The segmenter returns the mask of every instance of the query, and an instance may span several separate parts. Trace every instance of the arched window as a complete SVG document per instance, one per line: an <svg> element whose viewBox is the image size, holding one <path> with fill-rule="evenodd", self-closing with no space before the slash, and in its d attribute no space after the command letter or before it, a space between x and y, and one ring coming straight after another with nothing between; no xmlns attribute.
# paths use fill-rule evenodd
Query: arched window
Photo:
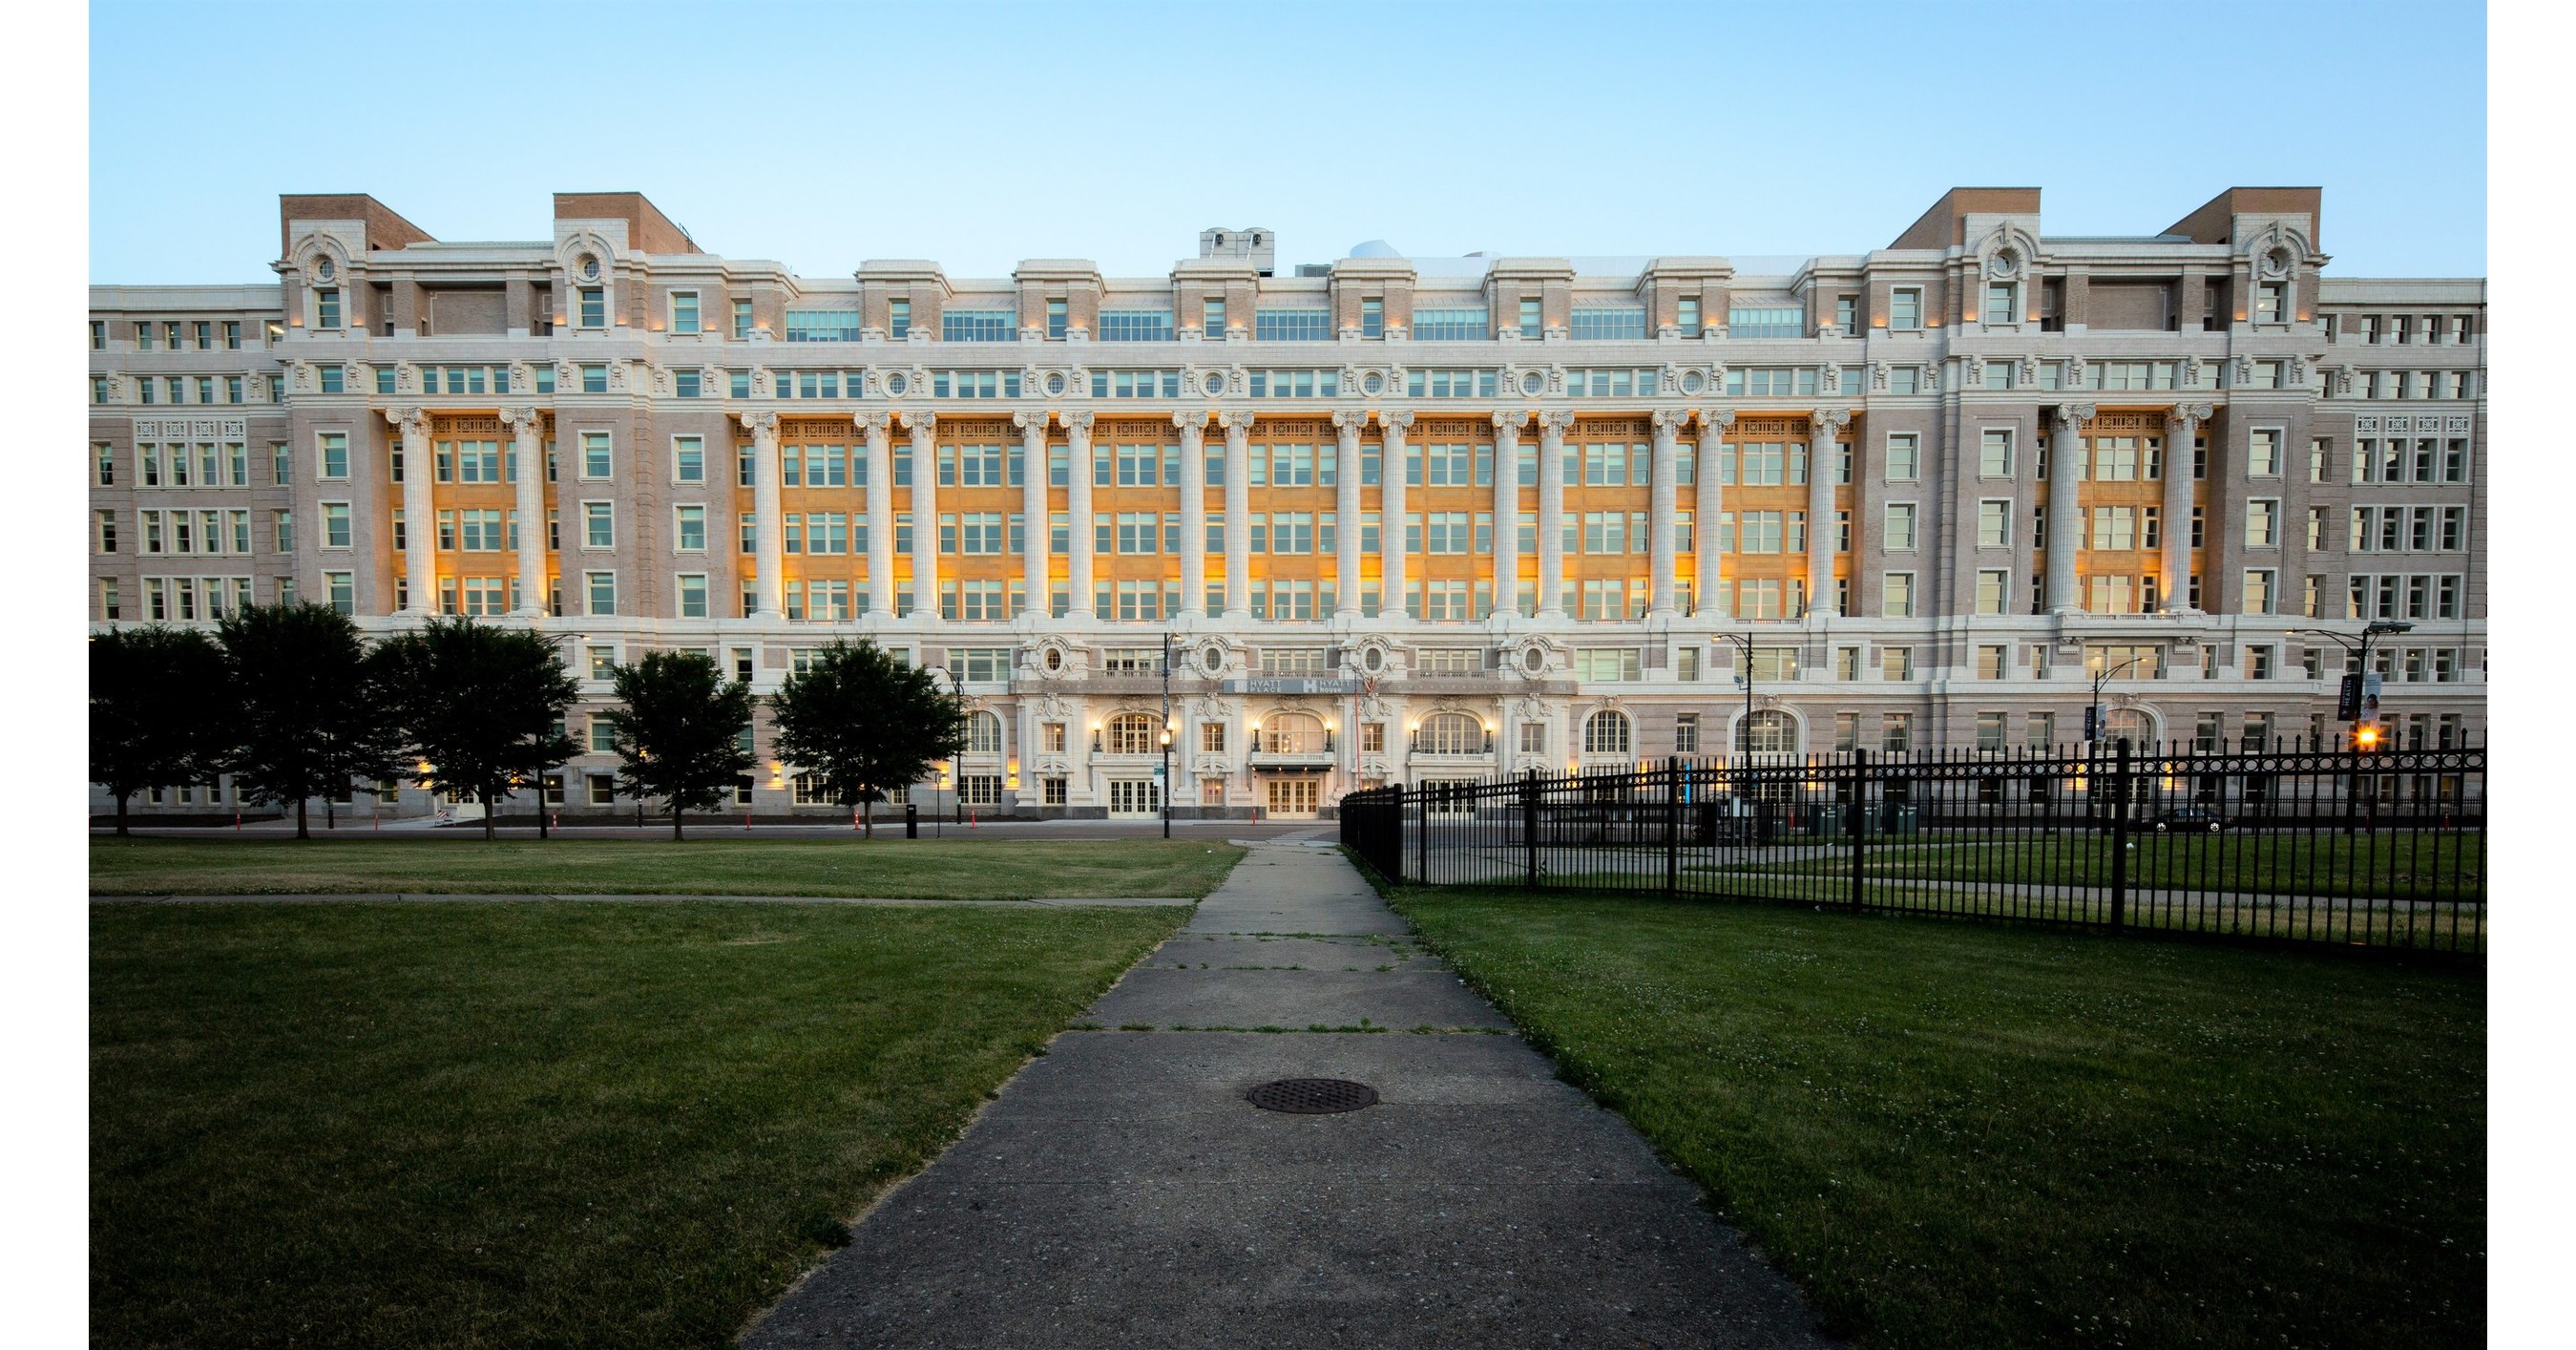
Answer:
<svg viewBox="0 0 2576 1350"><path fill-rule="evenodd" d="M1124 713L1111 718L1106 727L1106 752L1114 754L1152 754L1160 751L1159 734L1160 726L1155 717L1142 713Z"/></svg>
<svg viewBox="0 0 2576 1350"><path fill-rule="evenodd" d="M1591 714L1584 723L1583 750L1587 755L1628 754L1632 744L1631 724L1626 714L1613 710L1603 710Z"/></svg>
<svg viewBox="0 0 2576 1350"><path fill-rule="evenodd" d="M970 713L967 726L966 753L999 754L1002 748L1002 731L1000 718L989 710Z"/></svg>
<svg viewBox="0 0 2576 1350"><path fill-rule="evenodd" d="M1431 715L1420 724L1415 748L1419 753L1436 754L1481 754L1485 748L1483 730L1477 719L1463 713L1445 712Z"/></svg>
<svg viewBox="0 0 2576 1350"><path fill-rule="evenodd" d="M2113 745L2123 739L2130 740L2133 749L2144 749L2152 743L2154 725L2146 713L2137 709L2118 708L2108 710L2105 721L2104 744Z"/></svg>
<svg viewBox="0 0 2576 1350"><path fill-rule="evenodd" d="M1744 748L1753 753L1787 753L1797 749L1797 731L1795 722L1785 711L1765 710L1753 713L1741 723Z"/></svg>
<svg viewBox="0 0 2576 1350"><path fill-rule="evenodd" d="M1324 726L1318 717L1304 713L1280 712L1271 715L1263 725L1263 748L1268 754L1320 754L1326 750Z"/></svg>

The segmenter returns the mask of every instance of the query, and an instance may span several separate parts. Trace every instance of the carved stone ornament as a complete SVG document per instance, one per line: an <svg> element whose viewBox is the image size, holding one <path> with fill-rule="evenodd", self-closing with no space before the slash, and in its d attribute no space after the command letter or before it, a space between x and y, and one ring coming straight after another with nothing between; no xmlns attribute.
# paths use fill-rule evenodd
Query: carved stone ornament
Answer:
<svg viewBox="0 0 2576 1350"><path fill-rule="evenodd" d="M1342 408L1331 411L1331 419L1334 426L1347 437L1356 438L1366 425L1368 415L1364 410L1353 408Z"/></svg>
<svg viewBox="0 0 2576 1350"><path fill-rule="evenodd" d="M390 426L403 436L426 436L428 432L428 416L421 407L407 405L385 408L383 414Z"/></svg>
<svg viewBox="0 0 2576 1350"><path fill-rule="evenodd" d="M1811 424L1829 436L1838 432L1850 423L1851 411L1847 408L1827 408L1814 411L1811 415Z"/></svg>
<svg viewBox="0 0 2576 1350"><path fill-rule="evenodd" d="M1196 775L1203 777L1222 777L1228 772L1229 766L1221 756L1203 755L1193 762L1193 770Z"/></svg>
<svg viewBox="0 0 2576 1350"><path fill-rule="evenodd" d="M1819 380L1820 387L1829 392L1840 391L1842 367L1838 362L1829 361L1824 364Z"/></svg>
<svg viewBox="0 0 2576 1350"><path fill-rule="evenodd" d="M1071 722L1075 709L1070 702L1058 695L1049 692L1038 700L1037 711L1042 720Z"/></svg>
<svg viewBox="0 0 2576 1350"><path fill-rule="evenodd" d="M2084 422L2092 420L2096 416L2097 406L2090 403L2073 403L2058 405L2055 420L2059 425L2069 427L2079 426Z"/></svg>
<svg viewBox="0 0 2576 1350"><path fill-rule="evenodd" d="M1650 419L1654 434L1658 440L1669 440L1677 436L1681 426L1689 415L1684 409L1660 408L1652 411Z"/></svg>
<svg viewBox="0 0 2576 1350"><path fill-rule="evenodd" d="M1971 354L1965 360L1968 387L1973 388L1981 386L1984 377L1986 357Z"/></svg>
<svg viewBox="0 0 2576 1350"><path fill-rule="evenodd" d="M1388 776L1391 770L1389 761L1381 756L1369 756L1364 759L1362 765L1363 776L1373 778L1383 779Z"/></svg>
<svg viewBox="0 0 2576 1350"><path fill-rule="evenodd" d="M932 410L908 408L902 411L901 416L915 440L926 439L934 434L938 415Z"/></svg>
<svg viewBox="0 0 2576 1350"><path fill-rule="evenodd" d="M1384 719L1393 716L1393 707L1382 698L1372 693L1362 695L1358 702L1358 711L1362 717L1370 719Z"/></svg>
<svg viewBox="0 0 2576 1350"><path fill-rule="evenodd" d="M537 413L532 406L501 407L498 411L498 418L514 435L523 434L535 428L538 420Z"/></svg>
<svg viewBox="0 0 2576 1350"><path fill-rule="evenodd" d="M1528 412L1495 412L1490 416L1499 438L1516 440L1524 429L1529 419Z"/></svg>
<svg viewBox="0 0 2576 1350"><path fill-rule="evenodd" d="M1547 711L1545 705L1539 699L1529 696L1522 696L1512 705L1512 712L1516 721L1527 723L1544 723L1547 719Z"/></svg>
<svg viewBox="0 0 2576 1350"><path fill-rule="evenodd" d="M889 411L880 409L859 410L854 415L854 421L857 431L864 437L874 438L888 435L894 415Z"/></svg>
<svg viewBox="0 0 2576 1350"><path fill-rule="evenodd" d="M1216 413L1217 422L1227 435L1229 441L1248 434L1255 422L1255 413L1246 409L1234 409Z"/></svg>
<svg viewBox="0 0 2576 1350"><path fill-rule="evenodd" d="M1383 433L1392 436L1399 436L1413 425L1416 417L1415 413L1408 409L1377 411L1377 419Z"/></svg>
<svg viewBox="0 0 2576 1350"><path fill-rule="evenodd" d="M1537 415L1537 421L1543 438L1561 438L1572 430L1575 414L1571 409L1542 409Z"/></svg>
<svg viewBox="0 0 2576 1350"><path fill-rule="evenodd" d="M1022 409L1012 412L1012 422L1025 436L1032 435L1043 437L1051 416L1049 411Z"/></svg>
<svg viewBox="0 0 2576 1350"><path fill-rule="evenodd" d="M1731 427L1737 419L1736 411L1730 407L1719 407L1712 409L1702 409L1698 415L1704 428L1721 428Z"/></svg>
<svg viewBox="0 0 2576 1350"><path fill-rule="evenodd" d="M763 437L774 437L778 427L778 414L770 410L738 411L736 416L745 429Z"/></svg>
<svg viewBox="0 0 2576 1350"><path fill-rule="evenodd" d="M1204 435L1209 415L1203 411L1176 411L1170 415L1170 419L1182 436L1184 445L1188 445Z"/></svg>
<svg viewBox="0 0 2576 1350"><path fill-rule="evenodd" d="M1088 410L1078 410L1061 414L1060 417L1070 434L1087 439L1094 424L1094 413Z"/></svg>
<svg viewBox="0 0 2576 1350"><path fill-rule="evenodd" d="M2168 428L2180 428L2170 433L2177 436L2190 435L2196 426L2206 424L2213 415L2214 410L2211 404L2203 402L2178 405L2168 414Z"/></svg>
<svg viewBox="0 0 2576 1350"><path fill-rule="evenodd" d="M1883 360L1870 363L1870 387L1873 392L1886 392L1889 387L1889 364Z"/></svg>

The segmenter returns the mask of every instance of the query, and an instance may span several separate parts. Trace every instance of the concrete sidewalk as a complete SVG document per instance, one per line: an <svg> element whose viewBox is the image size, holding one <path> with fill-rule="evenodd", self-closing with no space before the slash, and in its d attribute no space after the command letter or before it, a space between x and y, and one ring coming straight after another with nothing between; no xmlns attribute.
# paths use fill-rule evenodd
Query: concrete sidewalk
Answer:
<svg viewBox="0 0 2576 1350"><path fill-rule="evenodd" d="M998 900L978 899L726 895L674 893L596 894L427 892L421 893L241 893L197 895L161 894L91 894L92 903L185 904L263 903L415 903L426 902L491 903L547 902L658 903L706 902L723 903L909 906L1080 907L1186 907L1199 902L1188 897L1042 898Z"/></svg>
<svg viewBox="0 0 2576 1350"><path fill-rule="evenodd" d="M745 1346L1063 1347L1256 1345L1785 1347L1830 1345L1788 1284L1717 1223L1625 1123L1564 1084L1483 1000L1421 948L1338 851L1284 842L1257 845L1185 929L1136 968L1000 1093L953 1148L875 1207L853 1237L745 1336ZM1375 1087L1380 1104L1347 1114L1304 1116L1261 1111L1244 1099L1248 1088L1281 1077L1349 1078Z"/></svg>

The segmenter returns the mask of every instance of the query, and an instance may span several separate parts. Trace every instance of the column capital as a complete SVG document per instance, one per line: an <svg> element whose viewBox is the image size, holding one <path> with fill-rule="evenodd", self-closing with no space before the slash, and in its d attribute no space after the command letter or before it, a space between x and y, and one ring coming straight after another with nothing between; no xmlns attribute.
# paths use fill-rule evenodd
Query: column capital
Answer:
<svg viewBox="0 0 2576 1350"><path fill-rule="evenodd" d="M1736 410L1731 407L1702 408L1696 412L1704 435L1713 430L1720 430L1733 426L1737 416Z"/></svg>
<svg viewBox="0 0 2576 1350"><path fill-rule="evenodd" d="M2061 404L2056 407L2053 420L2059 425L2071 428L2091 419L2095 416L2097 409L2095 404Z"/></svg>
<svg viewBox="0 0 2576 1350"><path fill-rule="evenodd" d="M406 436L426 435L427 413L419 406L398 406L383 409L382 413L390 425Z"/></svg>
<svg viewBox="0 0 2576 1350"><path fill-rule="evenodd" d="M910 409L903 409L900 414L911 433L917 439L925 438L934 433L938 415L930 410Z"/></svg>
<svg viewBox="0 0 2576 1350"><path fill-rule="evenodd" d="M1849 408L1822 408L1811 412L1811 427L1820 428L1827 437L1836 434L1849 423L1852 415Z"/></svg>
<svg viewBox="0 0 2576 1350"><path fill-rule="evenodd" d="M864 436L879 436L888 434L894 415L886 410L860 410L853 415L857 430Z"/></svg>
<svg viewBox="0 0 2576 1350"><path fill-rule="evenodd" d="M2205 424L2214 414L2214 407L2208 403L2179 404L2168 410L2166 418L2168 429L2176 434L2189 434L2196 425Z"/></svg>
<svg viewBox="0 0 2576 1350"><path fill-rule="evenodd" d="M1231 436L1250 433L1257 415L1250 409L1231 409L1218 412L1215 416L1219 425ZM1176 418L1186 414L1176 414Z"/></svg>
<svg viewBox="0 0 2576 1350"><path fill-rule="evenodd" d="M1652 411L1650 418L1654 434L1659 440L1670 440L1677 437L1680 427L1691 416L1687 410L1672 408L1659 408Z"/></svg>
<svg viewBox="0 0 2576 1350"><path fill-rule="evenodd" d="M533 430L538 421L537 411L532 406L501 407L498 411L499 420L516 435Z"/></svg>
<svg viewBox="0 0 2576 1350"><path fill-rule="evenodd" d="M1383 434L1400 436L1415 422L1416 414L1410 409L1381 409L1374 412Z"/></svg>
<svg viewBox="0 0 2576 1350"><path fill-rule="evenodd" d="M1541 409L1535 416L1543 439L1560 439L1571 430L1574 420L1574 413L1570 408Z"/></svg>
<svg viewBox="0 0 2576 1350"><path fill-rule="evenodd" d="M1043 434L1050 421L1051 413L1046 410L1023 409L1012 412L1012 420L1015 426L1025 434Z"/></svg>
<svg viewBox="0 0 2576 1350"><path fill-rule="evenodd" d="M777 414L772 410L736 411L735 416L744 428L759 437L775 437L778 425Z"/></svg>
<svg viewBox="0 0 2576 1350"><path fill-rule="evenodd" d="M1355 435L1365 427L1368 415L1365 411L1354 408L1344 408L1332 411L1331 418L1333 425L1344 434Z"/></svg>
<svg viewBox="0 0 2576 1350"><path fill-rule="evenodd" d="M1529 419L1529 413L1525 410L1506 412L1501 410L1490 415L1498 436L1516 439L1524 429Z"/></svg>
<svg viewBox="0 0 2576 1350"><path fill-rule="evenodd" d="M1088 410L1078 410L1059 414L1069 433L1075 436L1088 438L1094 423L1094 413Z"/></svg>

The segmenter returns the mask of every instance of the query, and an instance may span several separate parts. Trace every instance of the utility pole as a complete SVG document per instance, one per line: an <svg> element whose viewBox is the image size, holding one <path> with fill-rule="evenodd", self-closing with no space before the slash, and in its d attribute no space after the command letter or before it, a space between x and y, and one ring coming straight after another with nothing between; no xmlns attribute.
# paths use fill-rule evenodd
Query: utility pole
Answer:
<svg viewBox="0 0 2576 1350"><path fill-rule="evenodd" d="M1171 709L1171 671L1173 650L1172 635L1167 630L1162 637L1162 724L1160 738L1162 757L1162 781L1160 785L1162 812L1162 834L1165 839L1170 839L1173 807L1172 800L1173 785L1171 771L1173 733Z"/></svg>
<svg viewBox="0 0 2576 1350"><path fill-rule="evenodd" d="M2338 719L2348 722L2350 742L2355 749L2375 748L2379 736L2369 681L2377 677L2369 667L2372 639L2411 632L2412 622L2382 619L2369 622L2356 639L2331 630L2312 628L2288 630L2291 635L2323 636L2339 644L2348 655L2348 667L2339 686Z"/></svg>

